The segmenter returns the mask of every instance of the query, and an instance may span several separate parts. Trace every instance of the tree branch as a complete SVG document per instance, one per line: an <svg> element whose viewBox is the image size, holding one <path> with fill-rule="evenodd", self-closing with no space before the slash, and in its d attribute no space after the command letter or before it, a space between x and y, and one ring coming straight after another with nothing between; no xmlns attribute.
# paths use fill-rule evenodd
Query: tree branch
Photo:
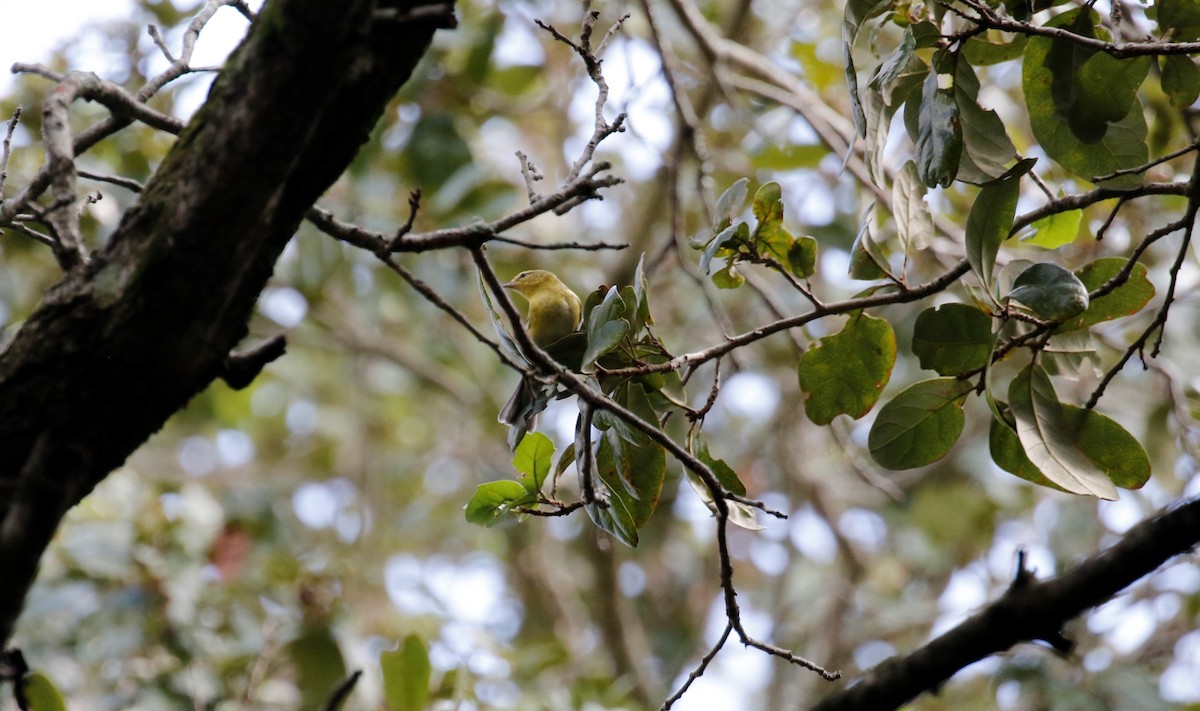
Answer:
<svg viewBox="0 0 1200 711"><path fill-rule="evenodd" d="M1023 642L1044 641L1058 647L1063 644L1062 628L1069 620L1109 600L1123 589L1147 575L1177 555L1188 552L1200 542L1200 497L1181 503L1136 526L1110 549L1051 579L1034 583L1028 571L1020 571L1015 582L1002 596L963 623L907 655L886 661L856 680L853 685L822 700L811 711L831 711L898 708L924 692L936 690L957 671L974 662Z"/></svg>
<svg viewBox="0 0 1200 711"><path fill-rule="evenodd" d="M435 29L429 22L374 23L375 1L353 0L334 5L321 0L280 0L267 4L211 89L208 100L192 119L103 250L52 287L0 358L0 416L7 424L0 432L0 530L13 530L30 517L52 533L66 508L79 500L190 399L220 375L227 356L246 333L246 322L277 258L312 203L340 175L426 49ZM4 595L0 597L0 646L8 640L48 536L25 542L0 536ZM26 506L16 499L19 481L31 487L66 486L62 499ZM16 215L50 180L45 169L17 199L2 206L0 220ZM74 138L74 156L98 134L122 123L115 117ZM58 456L39 455L47 445L55 452L72 452L70 467ZM202 15L228 3L210 0ZM137 96L155 91L153 80Z"/></svg>

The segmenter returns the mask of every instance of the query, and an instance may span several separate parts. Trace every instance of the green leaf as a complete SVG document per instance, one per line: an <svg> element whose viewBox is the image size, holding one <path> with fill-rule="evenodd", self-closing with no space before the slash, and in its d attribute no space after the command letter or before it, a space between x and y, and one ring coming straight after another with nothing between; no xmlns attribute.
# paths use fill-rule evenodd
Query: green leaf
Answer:
<svg viewBox="0 0 1200 711"><path fill-rule="evenodd" d="M692 445L693 454L710 469L724 488L735 495L746 496L746 489L735 472L724 460L711 456L707 443L703 438L697 438Z"/></svg>
<svg viewBox="0 0 1200 711"><path fill-rule="evenodd" d="M706 274L710 273L711 261L722 249L731 250L738 243L748 243L750 235L749 226L744 222L740 221L721 231L707 246L702 254L699 265L701 270ZM733 247L729 246L732 241Z"/></svg>
<svg viewBox="0 0 1200 711"><path fill-rule="evenodd" d="M575 443L571 441L564 449L559 458L555 468L554 476L556 480L575 462Z"/></svg>
<svg viewBox="0 0 1200 711"><path fill-rule="evenodd" d="M913 160L905 162L895 179L892 192L892 209L896 224L898 239L906 252L914 252L927 249L934 235L933 221L927 204L924 199L926 191Z"/></svg>
<svg viewBox="0 0 1200 711"><path fill-rule="evenodd" d="M927 308L919 314L915 324L912 343L913 353L918 357L922 368L933 370L942 375L958 375L978 369L987 364L992 352L991 316L976 307L958 303L948 303L936 308Z"/></svg>
<svg viewBox="0 0 1200 711"><path fill-rule="evenodd" d="M757 225L755 233L756 239L763 230L782 225L783 215L782 191L779 183L772 181L765 183L756 191L752 205L753 212L757 220Z"/></svg>
<svg viewBox="0 0 1200 711"><path fill-rule="evenodd" d="M514 452L513 464L519 473L518 481L523 485L528 493L536 495L540 490L552 465L555 447L552 441L545 435L539 432L531 432L524 437Z"/></svg>
<svg viewBox="0 0 1200 711"><path fill-rule="evenodd" d="M800 278L811 276L815 267L816 241L809 237L794 238L783 225L784 209L780 184L772 181L762 185L753 198L753 211L758 221L753 236L754 248L760 256L768 256ZM733 286L741 285L740 275L736 275Z"/></svg>
<svg viewBox="0 0 1200 711"><path fill-rule="evenodd" d="M639 528L646 522L657 507L666 473L666 453L661 446L649 440L636 444L623 439L613 429L602 434L596 457L597 474L608 489L611 500L619 501L628 513L635 528Z"/></svg>
<svg viewBox="0 0 1200 711"><path fill-rule="evenodd" d="M1067 170L1087 179L1144 164L1148 156L1146 123L1135 96L1148 60L1118 60L1132 64L1115 67L1108 62L1118 62L1107 56L1085 67L1096 51L1065 40L1035 37L1027 43L1023 64L1023 88L1034 134L1048 155ZM1083 8L1060 14L1047 22L1048 27L1079 29L1093 34L1095 11ZM1130 174L1104 181L1105 187L1130 188L1140 184L1142 176ZM1114 111L1108 101L1128 108L1120 118L1109 120ZM1101 73L1107 70L1118 72L1111 80Z"/></svg>
<svg viewBox="0 0 1200 711"><path fill-rule="evenodd" d="M1159 0L1155 3L1157 11L1157 20L1160 33L1165 36L1169 36L1172 41L1183 42L1200 40L1200 5L1193 0Z"/></svg>
<svg viewBox="0 0 1200 711"><path fill-rule="evenodd" d="M866 143L865 158L870 176L878 185L883 183L883 156L893 117L900 105L907 101L915 101L918 106L920 102L920 88L929 71L928 66L918 57L912 56L902 72L893 82L879 88L873 86L868 88L865 101L866 123Z"/></svg>
<svg viewBox="0 0 1200 711"><path fill-rule="evenodd" d="M786 265L793 275L802 279L807 279L815 273L817 250L817 240L810 236L801 236L795 238L788 250Z"/></svg>
<svg viewBox="0 0 1200 711"><path fill-rule="evenodd" d="M982 185L1004 176L1010 170L1005 166L1016 157L1016 151L1007 134L1006 127L994 110L982 108L978 102L980 84L968 61L958 61L955 65L954 89L963 138L963 150L960 157L957 180Z"/></svg>
<svg viewBox="0 0 1200 711"><path fill-rule="evenodd" d="M728 187L718 200L716 220L713 226L714 233L718 233L732 224L733 220L743 210L748 192L748 178L741 178Z"/></svg>
<svg viewBox="0 0 1200 711"><path fill-rule="evenodd" d="M1098 323L1134 314L1141 310L1155 294L1155 288L1148 278L1147 267L1137 262L1126 282L1104 295L1091 300L1086 311L1082 315L1059 326L1059 331L1087 328ZM1119 274L1128 260L1118 257L1108 257L1090 263L1076 273L1080 281L1089 292L1094 291Z"/></svg>
<svg viewBox="0 0 1200 711"><path fill-rule="evenodd" d="M990 42L981 35L976 35L968 39L963 48L963 57L973 66L985 66L1013 60L1020 58L1027 42L1028 36L1019 33L1010 42L998 43Z"/></svg>
<svg viewBox="0 0 1200 711"><path fill-rule="evenodd" d="M39 672L31 672L23 677L20 682L23 686L24 695L28 703L25 711L66 711L65 702L59 690L49 677Z"/></svg>
<svg viewBox="0 0 1200 711"><path fill-rule="evenodd" d="M1034 362L1022 370L1009 386L1009 402L1016 425L1016 434L1030 462L1048 479L1068 492L1112 500L1116 498L1115 488L1104 472L1079 450L1072 442L1070 425L1049 378L1041 367Z"/></svg>
<svg viewBox="0 0 1200 711"><path fill-rule="evenodd" d="M495 309L489 292L481 274L480 274L477 281L479 292L487 313L495 331L501 349L517 363L529 364L527 360L505 328L499 315Z"/></svg>
<svg viewBox="0 0 1200 711"><path fill-rule="evenodd" d="M960 436L965 420L962 410L963 397L973 389L972 383L954 378L938 378L917 382L903 390L881 408L873 423L868 436L868 447L875 461L887 469L902 470L927 465L945 456Z"/></svg>
<svg viewBox="0 0 1200 711"><path fill-rule="evenodd" d="M1077 238L1082 217L1082 210L1071 210L1064 212L1056 213L1036 221L1032 225L1034 232L1031 236L1023 239L1024 243L1048 249L1056 249L1071 243Z"/></svg>
<svg viewBox="0 0 1200 711"><path fill-rule="evenodd" d="M843 62L851 106L852 117L856 134L863 137L865 129L865 120L858 87L857 74L853 60L853 46L863 23L880 11L886 0L847 0L844 12L842 30Z"/></svg>
<svg viewBox="0 0 1200 711"><path fill-rule="evenodd" d="M1006 297L1020 302L1030 308L1039 316L1047 320L1062 321L1078 316L1087 310L1089 303L1088 290L1075 274L1057 264L1047 263L1037 263L1020 273L1013 283L1014 288Z"/></svg>
<svg viewBox="0 0 1200 711"><path fill-rule="evenodd" d="M1149 68L1149 57L1119 60L1095 48L1064 39L1052 38L1046 51L1044 68L1051 72L1050 90L1056 113L1066 119L1067 124L1078 139L1087 144L1095 143L1106 135L1108 124L1122 119L1134 106L1137 91ZM1065 28L1074 34L1090 38L1097 38L1095 13L1089 9L1082 9L1055 17L1049 24Z"/></svg>
<svg viewBox="0 0 1200 711"><path fill-rule="evenodd" d="M630 514L620 499L615 498L607 502L596 501L585 505L585 509L596 526L612 535L620 541L630 547L637 547L639 540L637 529Z"/></svg>
<svg viewBox="0 0 1200 711"><path fill-rule="evenodd" d="M347 675L345 661L330 628L324 624L310 622L304 624L298 636L285 646L285 654L295 668L295 676L301 697L298 707L308 709L324 708L334 691Z"/></svg>
<svg viewBox="0 0 1200 711"><path fill-rule="evenodd" d="M880 91L897 79L908 66L916 47L916 41L911 27L906 27L899 44L886 60L880 64L870 81L869 86Z"/></svg>
<svg viewBox="0 0 1200 711"><path fill-rule="evenodd" d="M886 255L884 255L881 246L874 241L871 234L870 227L874 206L873 202L870 207L863 213L862 224L853 244L851 250L848 273L851 278L859 280L873 280L888 277Z"/></svg>
<svg viewBox="0 0 1200 711"><path fill-rule="evenodd" d="M1200 70L1190 56L1182 55L1166 55L1161 58L1162 63L1161 80L1162 89L1168 96L1173 106L1177 108L1185 108L1191 106L1200 96Z"/></svg>
<svg viewBox="0 0 1200 711"><path fill-rule="evenodd" d="M1118 423L1104 415L1095 411L1064 404L1064 419L1075 446L1105 474L1113 484L1121 488L1134 489L1142 487L1148 480L1151 474L1151 465L1148 455L1137 439Z"/></svg>
<svg viewBox="0 0 1200 711"><path fill-rule="evenodd" d="M640 322L644 325L653 325L654 321L649 309L648 298L648 283L644 268L644 261L645 253L640 256L635 272L633 285L634 289L637 317Z"/></svg>
<svg viewBox="0 0 1200 711"><path fill-rule="evenodd" d="M991 422L989 430L989 450L994 462L1002 469L1034 484L1062 491L1067 491L1045 477L1029 460L1014 429L1008 423L994 417Z"/></svg>
<svg viewBox="0 0 1200 711"><path fill-rule="evenodd" d="M1149 458L1140 444L1133 436L1116 422L1097 412L1063 403L1063 421L1073 444L1118 487L1130 489L1141 488L1148 480L1152 470ZM1033 483L1064 491L1068 491L1050 480L1029 460L1014 430L1005 423L993 420L989 435L990 450L994 461L1004 470Z"/></svg>
<svg viewBox="0 0 1200 711"><path fill-rule="evenodd" d="M966 255L972 269L989 294L992 288L992 274L999 247L1008 236L1012 228L1019 191L1019 176L1011 176L985 185L981 188L969 213L965 230Z"/></svg>
<svg viewBox="0 0 1200 711"><path fill-rule="evenodd" d="M763 530L764 526L758 523L756 509L739 501L726 500L726 505L729 512L728 522L743 529L754 531ZM718 511L711 493L703 482L696 474L689 470L685 470L686 480L693 490L714 516Z"/></svg>
<svg viewBox="0 0 1200 711"><path fill-rule="evenodd" d="M1090 332L1086 330L1072 330L1074 331L1055 332L1042 350L1042 364L1050 375L1063 375L1074 377L1085 372L1086 368L1094 372L1099 362Z"/></svg>
<svg viewBox="0 0 1200 711"><path fill-rule="evenodd" d="M380 655L380 665L383 677L385 701L389 711L424 711L428 700L432 668L425 643L420 636L411 633L403 641L399 649L392 651L384 650Z"/></svg>
<svg viewBox="0 0 1200 711"><path fill-rule="evenodd" d="M626 312L626 305L616 287L611 287L600 304L595 307L588 316L586 328L587 334L587 346L582 359L581 368L582 372L592 372L597 359L616 348L629 332L630 322L623 317Z"/></svg>
<svg viewBox="0 0 1200 711"><path fill-rule="evenodd" d="M828 425L837 415L847 414L856 420L870 411L890 377L896 354L895 335L887 321L859 312L848 320L841 332L822 338L801 356L798 366L799 385L806 393L806 415L817 425Z"/></svg>
<svg viewBox="0 0 1200 711"><path fill-rule="evenodd" d="M740 287L745 282L745 277L741 274L731 260L721 269L712 275L712 280L718 288L727 289L732 289Z"/></svg>
<svg viewBox="0 0 1200 711"><path fill-rule="evenodd" d="M915 152L917 165L921 179L929 187L941 186L948 187L956 177L963 146L963 139L958 107L953 86L953 73L931 71L924 83L918 118ZM939 88L941 84L946 84L947 88Z"/></svg>
<svg viewBox="0 0 1200 711"><path fill-rule="evenodd" d="M620 296L627 307L625 313L626 319L629 323L628 335L634 337L643 330L644 324L640 319L640 311L637 307L639 300L636 289L631 285L625 285L620 287Z"/></svg>
<svg viewBox="0 0 1200 711"><path fill-rule="evenodd" d="M723 460L712 457L708 450L707 443L701 438L697 438L692 444L693 454L705 464L706 464L724 488L735 495L743 496L747 493L745 487L731 467ZM737 501L727 500L726 504L729 511L729 523L747 530L761 530L765 527L758 523L755 509L746 504ZM710 491L694 472L684 469L689 484L713 514L716 515L717 509Z"/></svg>
<svg viewBox="0 0 1200 711"><path fill-rule="evenodd" d="M465 508L465 517L468 522L487 527L492 527L507 519L515 507L535 502L528 490L519 482L511 480L498 480L479 485Z"/></svg>
<svg viewBox="0 0 1200 711"><path fill-rule="evenodd" d="M624 380L611 395L616 402L640 417L646 422L654 424L658 423L658 417L650 403L647 393L640 383ZM650 441L647 434L627 423L624 419L605 410L595 412L594 426L602 430L613 429L619 437L631 443L644 444Z"/></svg>

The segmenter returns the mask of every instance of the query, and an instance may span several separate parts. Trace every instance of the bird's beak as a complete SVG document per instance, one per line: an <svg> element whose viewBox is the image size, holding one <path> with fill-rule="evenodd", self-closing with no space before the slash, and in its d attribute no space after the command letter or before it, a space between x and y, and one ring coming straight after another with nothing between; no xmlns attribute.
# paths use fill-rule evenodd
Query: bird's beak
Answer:
<svg viewBox="0 0 1200 711"><path fill-rule="evenodd" d="M502 287L511 289L514 288L515 281L510 281L505 283L501 284Z"/></svg>

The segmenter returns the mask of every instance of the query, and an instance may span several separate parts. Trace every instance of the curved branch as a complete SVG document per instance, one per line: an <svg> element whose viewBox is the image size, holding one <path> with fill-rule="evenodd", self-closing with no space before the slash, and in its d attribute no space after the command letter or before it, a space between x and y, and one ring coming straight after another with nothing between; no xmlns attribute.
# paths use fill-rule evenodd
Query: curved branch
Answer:
<svg viewBox="0 0 1200 711"><path fill-rule="evenodd" d="M1192 550L1200 541L1200 497L1170 508L1129 530L1116 545L1058 576L1037 583L1028 571L1021 570L1011 586L1002 596L964 622L904 657L890 659L864 674L849 687L822 700L811 711L830 711L898 708L924 692L936 690L956 672L970 664L1023 642L1044 641L1059 649L1069 642L1062 637L1062 627L1071 619L1103 603L1176 556Z"/></svg>

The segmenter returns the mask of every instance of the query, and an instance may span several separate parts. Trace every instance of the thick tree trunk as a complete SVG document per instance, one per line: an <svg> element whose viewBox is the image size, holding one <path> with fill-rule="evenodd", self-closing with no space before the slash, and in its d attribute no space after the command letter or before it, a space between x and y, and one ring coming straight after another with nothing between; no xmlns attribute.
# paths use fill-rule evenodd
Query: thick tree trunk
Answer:
<svg viewBox="0 0 1200 711"><path fill-rule="evenodd" d="M206 104L191 121L105 249L72 270L52 288L0 359L0 618L0 647L9 640L40 557L64 514L221 372L226 357L246 332L246 322L276 260L307 209L341 173L428 46L436 20L397 20L408 5L381 20L379 0L270 0L214 84Z"/></svg>

